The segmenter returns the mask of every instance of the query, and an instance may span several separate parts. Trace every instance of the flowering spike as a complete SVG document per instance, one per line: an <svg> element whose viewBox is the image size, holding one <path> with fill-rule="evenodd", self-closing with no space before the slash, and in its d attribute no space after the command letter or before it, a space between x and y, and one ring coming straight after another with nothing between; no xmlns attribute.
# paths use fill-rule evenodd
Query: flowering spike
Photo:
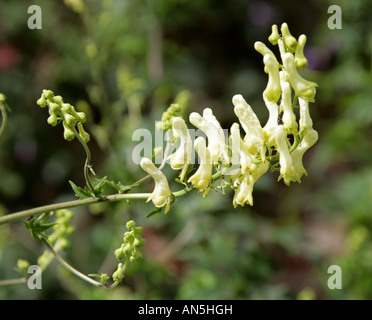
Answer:
<svg viewBox="0 0 372 320"><path fill-rule="evenodd" d="M148 198L147 202L151 200L156 207L162 207L167 205L165 214L169 209L170 201L171 197L171 193L168 182L166 177L154 164L150 159L146 158L142 158L140 164L143 170L147 172L154 179L155 183L155 187L153 192L149 198Z"/></svg>

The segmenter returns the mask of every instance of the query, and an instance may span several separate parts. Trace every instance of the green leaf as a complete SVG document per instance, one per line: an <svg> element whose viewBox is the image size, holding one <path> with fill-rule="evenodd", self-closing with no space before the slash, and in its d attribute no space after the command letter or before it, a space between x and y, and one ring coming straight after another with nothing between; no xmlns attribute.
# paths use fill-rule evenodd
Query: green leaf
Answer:
<svg viewBox="0 0 372 320"><path fill-rule="evenodd" d="M75 193L75 196L79 198L80 200L90 198L93 196L91 192L85 188L83 189L80 187L76 186L73 182L69 180L69 182L72 188Z"/></svg>
<svg viewBox="0 0 372 320"><path fill-rule="evenodd" d="M146 217L147 218L148 218L156 214L161 213L162 213L163 210L164 212L165 206L157 208L156 209L149 213Z"/></svg>
<svg viewBox="0 0 372 320"><path fill-rule="evenodd" d="M117 190L120 193L124 193L134 188L136 186L134 185L123 185L120 181L118 182L111 181L107 181L107 183Z"/></svg>
<svg viewBox="0 0 372 320"><path fill-rule="evenodd" d="M47 230L55 225L55 223L43 223L35 217L34 216L31 220L27 221L24 222L26 229L30 230L33 238L41 240L42 238L46 239L49 237L45 233Z"/></svg>

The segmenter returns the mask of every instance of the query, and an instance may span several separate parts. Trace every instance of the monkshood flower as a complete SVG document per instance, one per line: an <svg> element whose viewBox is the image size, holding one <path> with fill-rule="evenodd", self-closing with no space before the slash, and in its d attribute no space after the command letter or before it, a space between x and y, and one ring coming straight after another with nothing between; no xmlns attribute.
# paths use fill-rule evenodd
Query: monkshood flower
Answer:
<svg viewBox="0 0 372 320"><path fill-rule="evenodd" d="M288 134L297 134L298 126L295 113L293 111L292 102L292 98L291 96L292 92L291 87L288 81L286 81L287 76L286 75L286 71L280 71L280 80L282 91L282 97L281 102L279 108L279 112L282 112L282 122L285 129Z"/></svg>
<svg viewBox="0 0 372 320"><path fill-rule="evenodd" d="M203 198L207 195L209 191L212 178L212 173L213 167L209 150L206 145L206 141L203 137L199 137L195 140L194 145L195 149L199 156L200 162L199 166L197 170L188 180L192 185L201 191L203 191Z"/></svg>
<svg viewBox="0 0 372 320"><path fill-rule="evenodd" d="M303 166L303 164L302 159L305 152L315 144L318 139L318 132L312 129L307 132L297 148L293 151L291 155L293 160L294 173L293 177L293 181L295 181L299 183L301 182L301 178L303 174L307 175L307 173Z"/></svg>
<svg viewBox="0 0 372 320"><path fill-rule="evenodd" d="M317 83L306 80L300 76L297 70L295 63L295 59L292 53L285 53L283 56L283 63L284 67L287 72L287 78L295 92L297 96L314 103L314 96L315 98Z"/></svg>
<svg viewBox="0 0 372 320"><path fill-rule="evenodd" d="M172 123L172 128L173 136L179 138L180 144L176 152L169 156L168 158L170 161L170 165L174 170L178 170L182 169L180 176L180 181L183 181L189 164L191 163L192 157L192 142L190 134L187 126L184 120L180 117L174 117Z"/></svg>
<svg viewBox="0 0 372 320"><path fill-rule="evenodd" d="M232 154L231 158L231 162L234 167L239 166L238 174L242 173L243 174L249 172L254 169L253 159L253 155L249 153L248 149L241 138L239 124L235 123L231 126L230 135L231 154Z"/></svg>
<svg viewBox="0 0 372 320"><path fill-rule="evenodd" d="M246 204L253 206L253 198L252 194L253 190L254 182L252 175L248 174L247 175L243 175L239 180L239 184L235 192L233 200L233 206L237 208L237 205L243 206Z"/></svg>
<svg viewBox="0 0 372 320"><path fill-rule="evenodd" d="M294 173L293 161L288 147L287 133L282 125L278 125L276 129L274 135L275 142L277 150L279 154L280 171L280 175L279 180L283 178L285 184L289 185L292 180Z"/></svg>
<svg viewBox="0 0 372 320"><path fill-rule="evenodd" d="M244 142L247 147L249 152L255 156L259 152L263 160L265 157L265 149L264 145L265 143L264 132L258 118L248 103L244 99L241 95L235 95L232 100L234 106L234 111L240 122L242 127L246 134L244 138Z"/></svg>
<svg viewBox="0 0 372 320"><path fill-rule="evenodd" d="M201 130L206 134L208 141L208 149L210 154L211 160L213 164L217 164L220 162L224 163L228 163L229 159L228 158L227 146L225 140L225 136L222 128L220 124L213 114L212 110L209 108L205 108L203 111L203 116L195 112L191 113L189 117L190 122L196 127Z"/></svg>
<svg viewBox="0 0 372 320"><path fill-rule="evenodd" d="M166 177L154 164L150 159L146 158L142 158L140 164L143 170L149 174L154 180L155 184L155 188L150 196L147 200L147 202L151 200L156 207L161 207L165 206L165 213L169 212L171 201L171 192L169 186L168 181Z"/></svg>

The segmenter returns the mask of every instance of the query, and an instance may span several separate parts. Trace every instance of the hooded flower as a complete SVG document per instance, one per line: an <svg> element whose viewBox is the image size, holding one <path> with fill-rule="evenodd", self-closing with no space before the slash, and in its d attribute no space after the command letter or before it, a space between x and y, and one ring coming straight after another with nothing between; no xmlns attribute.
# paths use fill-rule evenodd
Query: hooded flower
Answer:
<svg viewBox="0 0 372 320"><path fill-rule="evenodd" d="M283 126L281 125L277 127L274 136L276 147L279 154L280 172L281 176L280 174L279 181L282 177L285 183L285 184L289 185L292 180L294 174L293 161L291 155L289 151L287 140L287 135Z"/></svg>
<svg viewBox="0 0 372 320"><path fill-rule="evenodd" d="M287 72L287 77L297 96L311 102L314 102L314 96L315 98L317 84L314 82L308 81L301 77L298 72L295 63L295 59L292 53L285 53L283 56L283 62L285 69Z"/></svg>
<svg viewBox="0 0 372 320"><path fill-rule="evenodd" d="M206 146L206 142L203 137L199 137L194 141L194 146L199 156L200 164L195 174L188 179L188 182L190 182L199 190L204 192L203 196L206 196L209 191L210 185L212 178L212 173L213 165L212 165L210 152Z"/></svg>
<svg viewBox="0 0 372 320"><path fill-rule="evenodd" d="M239 184L235 192L233 200L233 204L236 209L237 205L243 206L247 203L252 206L253 206L253 198L252 193L253 191L254 181L253 177L250 174L244 175L239 179Z"/></svg>
<svg viewBox="0 0 372 320"><path fill-rule="evenodd" d="M244 138L244 142L247 147L249 152L253 155L260 153L262 158L266 157L265 156L265 151L264 144L265 140L264 137L264 133L259 120L254 112L248 103L244 99L241 95L235 95L232 100L235 107L234 111L239 120L246 135Z"/></svg>
<svg viewBox="0 0 372 320"><path fill-rule="evenodd" d="M208 140L208 148L212 163L217 164L220 160L224 163L228 163L228 156L227 147L225 141L225 136L220 124L213 114L212 110L210 108L206 108L203 112L203 116L202 116L195 112L191 113L189 119L192 124L196 127L203 131L206 135Z"/></svg>
<svg viewBox="0 0 372 320"><path fill-rule="evenodd" d="M231 162L233 166L239 165L239 173L245 174L245 173L250 171L254 165L253 164L253 157L248 151L248 149L241 138L240 133L239 124L234 123L231 128L231 132L230 136L231 142L231 151L232 153Z"/></svg>
<svg viewBox="0 0 372 320"><path fill-rule="evenodd" d="M192 143L190 135L187 126L185 122L182 118L178 117L174 117L172 123L173 136L179 137L180 141L180 145L176 152L168 157L170 160L170 166L175 170L183 169L180 176L180 180L183 181L185 175L188 167L188 164L191 163L192 151Z"/></svg>
<svg viewBox="0 0 372 320"><path fill-rule="evenodd" d="M303 166L302 159L305 152L311 147L315 144L318 139L318 134L316 130L310 129L305 135L303 139L297 148L293 151L291 155L293 160L294 173L293 180L298 182L298 183L302 182L300 180L303 174L307 175L307 173Z"/></svg>
<svg viewBox="0 0 372 320"><path fill-rule="evenodd" d="M151 200L156 207L162 207L166 205L165 212L166 213L168 212L170 207L171 201L171 193L168 182L166 177L154 164L150 159L146 158L142 158L140 164L143 170L147 172L155 181L155 187L153 192L147 200L147 202Z"/></svg>
<svg viewBox="0 0 372 320"><path fill-rule="evenodd" d="M288 134L296 134L298 129L298 125L296 119L296 117L293 111L291 93L292 93L290 85L286 80L286 72L281 70L280 75L280 79L282 90L282 97L281 102L279 108L282 113L282 122L285 129Z"/></svg>

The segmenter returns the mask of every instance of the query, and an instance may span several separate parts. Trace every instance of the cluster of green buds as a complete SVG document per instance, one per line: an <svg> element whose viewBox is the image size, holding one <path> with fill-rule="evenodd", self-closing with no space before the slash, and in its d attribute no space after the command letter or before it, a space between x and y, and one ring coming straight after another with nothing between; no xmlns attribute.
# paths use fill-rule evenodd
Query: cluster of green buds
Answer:
<svg viewBox="0 0 372 320"><path fill-rule="evenodd" d="M112 277L115 282L120 282L124 276L125 269L128 263L132 263L140 261L142 257L140 250L145 244L145 240L146 239L142 238L143 232L143 227L137 227L133 219L126 223L126 228L130 231L124 232L123 242L119 248L115 250L114 254L119 261L126 259L125 263L119 262L117 270L113 273Z"/></svg>
<svg viewBox="0 0 372 320"><path fill-rule="evenodd" d="M160 130L166 131L171 129L172 127L172 122L174 117L182 117L186 110L188 106L190 98L190 95L188 91L181 91L176 97L174 103L172 103L162 115L161 120L161 121L157 123L157 129Z"/></svg>
<svg viewBox="0 0 372 320"><path fill-rule="evenodd" d="M198 170L186 181L206 196L212 184L214 175L222 172L225 177L224 182L234 190L233 206L253 205L252 193L255 182L270 169L274 171L281 171L278 180L282 179L287 186L292 182L301 182L301 177L307 174L303 166L302 159L305 152L318 141L318 133L313 129L313 125L309 110L309 102L314 102L317 84L304 79L298 72L297 68L304 69L307 65L307 60L304 54L304 48L306 41L306 36L302 35L297 39L291 35L287 23L282 23L280 35L278 27L274 24L269 40L273 45L278 45L282 62L279 63L274 53L262 42L256 42L254 46L257 51L263 55L264 70L268 75L268 82L263 94L263 99L269 113L267 123L263 126L251 107L239 93L233 97L234 112L240 123L233 123L228 138L210 108L205 108L202 114L194 112L189 115L189 122L206 135L195 138L194 147L200 159ZM182 170L180 176L181 183L186 175L188 165L192 162L192 141L185 122L182 118L175 115L170 117L168 111L165 116L167 120L163 127L168 128L171 119L173 133L180 141L179 147L174 154L168 157L171 167L175 170ZM143 159L140 166L153 177L156 184L151 198L156 206L168 206L172 195L166 178L149 159ZM295 108L299 108L299 115L296 117Z"/></svg>
<svg viewBox="0 0 372 320"><path fill-rule="evenodd" d="M70 141L79 136L87 143L90 139L90 135L84 130L83 125L86 120L86 116L84 112L77 112L73 106L68 103L64 103L62 96L55 96L51 90L43 90L42 94L40 98L37 103L40 107L44 107L48 106L49 110L49 115L47 121L50 125L55 126L61 121L64 128L64 140ZM78 130L79 131L75 130L77 125Z"/></svg>
<svg viewBox="0 0 372 320"><path fill-rule="evenodd" d="M67 250L70 244L69 237L74 231L75 229L72 223L73 214L71 210L66 209L62 209L55 212L56 218L54 223L52 227L53 232L47 237L48 242L53 246L55 252ZM50 264L54 257L52 253L48 250L45 250L42 255L38 258L37 263L43 270Z"/></svg>

